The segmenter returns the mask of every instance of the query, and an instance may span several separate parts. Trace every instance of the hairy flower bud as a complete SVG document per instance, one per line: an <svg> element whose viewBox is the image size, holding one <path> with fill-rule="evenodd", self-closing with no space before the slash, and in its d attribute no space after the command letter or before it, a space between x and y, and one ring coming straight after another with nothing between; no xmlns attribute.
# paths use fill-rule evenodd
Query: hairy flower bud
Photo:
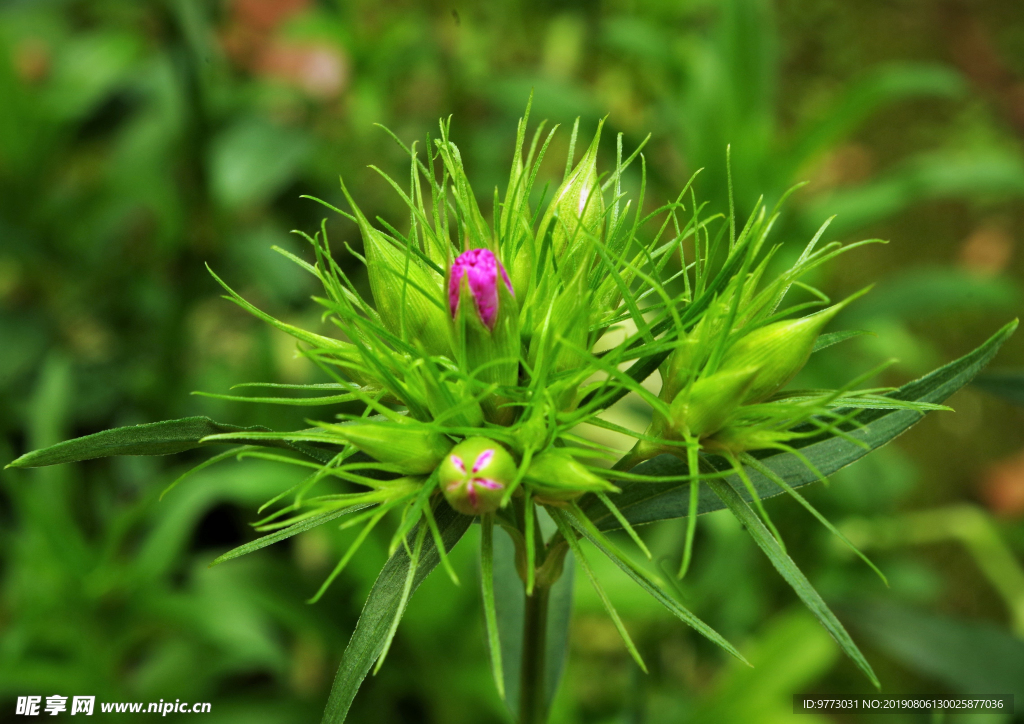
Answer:
<svg viewBox="0 0 1024 724"><path fill-rule="evenodd" d="M398 472L409 474L426 474L433 471L452 447L452 443L446 436L412 424L385 424L374 422L353 422L342 424L318 424L322 429L336 435L378 461L393 465Z"/></svg>
<svg viewBox="0 0 1024 724"><path fill-rule="evenodd" d="M760 401L769 397L792 379L806 363L823 328L853 297L846 300L814 314L797 320L786 320L770 324L755 330L735 342L726 353L719 368L719 372L735 371L756 367L757 372L743 399L747 403Z"/></svg>
<svg viewBox="0 0 1024 724"><path fill-rule="evenodd" d="M480 515L496 511L508 487L516 477L516 466L511 455L498 443L483 437L473 437L465 440L454 447L443 460L438 470L440 487L448 503L458 512L468 515Z"/></svg>
<svg viewBox="0 0 1024 724"><path fill-rule="evenodd" d="M594 491L617 492L617 488L609 482L590 471L568 453L558 449L550 449L532 459L525 475L525 480L530 483L537 501L544 504L561 505L576 499L585 493Z"/></svg>
<svg viewBox="0 0 1024 724"><path fill-rule="evenodd" d="M581 266L594 257L592 253L587 253L594 241L601 241L605 208L597 171L597 151L601 133L602 121L589 148L579 163L555 193L554 198L542 220L537 237L538 241L543 240L549 225L553 222L551 252L565 280L571 278Z"/></svg>
<svg viewBox="0 0 1024 724"><path fill-rule="evenodd" d="M423 345L429 354L451 356L451 344L443 306L442 280L435 272L428 268L409 250L399 248L397 242L373 227L353 203L363 239L366 265L369 283L377 311L385 328L394 335Z"/></svg>

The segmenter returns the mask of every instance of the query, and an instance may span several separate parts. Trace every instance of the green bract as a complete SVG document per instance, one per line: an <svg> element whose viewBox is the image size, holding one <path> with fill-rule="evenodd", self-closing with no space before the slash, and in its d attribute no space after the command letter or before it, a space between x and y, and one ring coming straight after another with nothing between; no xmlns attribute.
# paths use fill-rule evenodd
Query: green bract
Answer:
<svg viewBox="0 0 1024 724"><path fill-rule="evenodd" d="M445 120L424 149L402 145L411 160L408 186L380 174L409 207L408 219L372 224L343 186L351 211L330 208L358 225L373 299L365 299L333 257L325 226L307 239L309 260L287 255L324 285L316 300L332 333L314 333L276 320L245 301L218 278L231 300L298 340L299 349L330 381L307 387L319 397L217 397L266 403L322 406L325 420L291 432L233 427L200 417L110 431L24 455L13 466L53 464L113 454L166 454L209 444L238 443L201 466L237 456L261 457L309 468L308 479L270 501L277 508L256 524L267 536L221 557L226 560L335 519L362 529L314 598L319 597L390 510L397 514L388 561L345 654L324 721L341 722L365 673L383 662L409 598L425 575L445 557L473 521L480 522L482 590L494 678L503 696L505 676L493 580L494 524L510 535L520 576L532 625L523 629L520 717L539 722L547 705L543 615L570 552L594 585L638 666L645 666L578 544L583 536L682 621L741 660L735 648L661 589L657 579L621 551L604 531L620 527L648 554L633 524L686 516L681 575L690 563L697 515L712 508L699 495L703 485L739 519L816 616L873 682L875 674L846 632L789 557L761 503L761 495L788 492L838 535L795 489L852 461L907 428L978 372L1012 330L1009 326L973 354L901 389L853 390L877 369L837 390L784 391L814 351L824 328L853 297L835 306L804 277L857 244L819 243L828 222L786 269L769 234L779 214L759 203L739 229L733 216L703 216L690 182L675 200L644 213L644 163L639 149L623 159L619 135L615 163L601 173L600 129L574 169L571 150L564 177L549 201L534 185L553 134L541 124L527 144L527 117L520 121L505 201L481 209ZM649 405L652 422L646 430L623 428L606 418L607 409L628 394ZM608 449L587 435L596 426L636 439L630 451ZM642 191L633 200L622 189L627 172ZM643 384L660 369L662 384L657 394Z"/></svg>

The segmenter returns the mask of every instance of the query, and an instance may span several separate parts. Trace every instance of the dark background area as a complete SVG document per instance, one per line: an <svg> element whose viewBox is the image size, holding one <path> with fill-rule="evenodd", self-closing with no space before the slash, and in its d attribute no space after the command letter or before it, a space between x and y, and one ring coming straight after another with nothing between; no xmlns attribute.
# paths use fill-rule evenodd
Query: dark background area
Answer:
<svg viewBox="0 0 1024 724"><path fill-rule="evenodd" d="M311 280L270 247L306 253L290 229L316 230L326 211L303 194L341 206L340 173L366 213L401 225L405 206L368 163L401 178L408 173L400 147L374 124L385 124L406 143L436 133L438 117L448 116L484 208L507 180L517 121L533 91L532 120L563 124L546 163L552 182L560 177L574 118L588 136L607 113L602 169L611 168L620 131L627 153L648 135L646 203L653 208L675 195L698 168L697 195L717 210L727 210L725 147L730 143L737 210L744 217L762 193L773 204L793 182L808 181L791 199L777 229L792 254L834 213L826 240L889 239L842 257L814 280L837 299L873 281L878 286L838 321L874 333L815 356L801 380L810 385L840 384L892 356L900 360L879 382L898 385L970 350L1020 311L1024 263L1024 11L1018 0L779 0L436 3L290 0L13 1L0 6L0 464L36 447L109 427L200 414L240 425L301 426L307 411L191 396L248 381L319 382L289 340L223 299L204 262L253 303L285 321L317 328ZM377 532L320 603L306 604L353 534L326 527L213 569L206 566L218 554L253 537L257 506L296 480L291 468L249 460L204 470L158 501L165 486L203 455L127 459L0 473L0 721L12 720L16 695L90 694L107 701L210 700L209 722L306 722L318 720L341 652L386 552L389 529ZM807 495L874 558L891 580L888 589L790 500L767 503L794 557L844 621L879 673L885 696L1016 694L1024 708L1024 415L1019 408L970 387L902 438ZM578 581L570 663L552 715L555 722L814 722L815 715L792 715L792 694L868 696L871 690L730 517L712 513L698 525L697 558L680 591L685 604L743 649L756 668L739 668L659 607L599 556L593 560L650 666L649 677L637 671L587 583ZM453 555L462 586L435 574L416 595L383 670L363 686L351 722L506 722L486 661L473 545L463 542ZM682 523L666 521L644 533L658 561L671 569L682 550ZM337 260L360 281L363 271L341 242L361 245L355 227L331 213L326 222ZM1024 339L1017 335L995 362L1003 368L1024 364ZM892 721L933 721L922 713L890 716ZM817 720L872 721L849 713Z"/></svg>

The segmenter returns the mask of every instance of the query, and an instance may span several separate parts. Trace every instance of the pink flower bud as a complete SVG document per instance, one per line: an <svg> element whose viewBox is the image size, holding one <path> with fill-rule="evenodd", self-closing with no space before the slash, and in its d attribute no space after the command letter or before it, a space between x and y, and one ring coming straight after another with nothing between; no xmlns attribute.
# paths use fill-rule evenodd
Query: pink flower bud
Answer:
<svg viewBox="0 0 1024 724"><path fill-rule="evenodd" d="M497 278L499 271L510 293L514 293L510 280L504 268L491 251L477 247L465 252L455 259L452 267L448 286L449 304L452 317L456 314L461 294L461 286L463 275L467 279L469 291L473 298L477 312L482 322L489 330L493 330L498 312L499 299Z"/></svg>
<svg viewBox="0 0 1024 724"><path fill-rule="evenodd" d="M455 510L468 515L476 515L493 512L497 510L508 486L513 482L516 474L516 466L510 454L499 444L486 438L474 437L464 441L452 449L441 464L439 471L441 489L449 503Z"/></svg>

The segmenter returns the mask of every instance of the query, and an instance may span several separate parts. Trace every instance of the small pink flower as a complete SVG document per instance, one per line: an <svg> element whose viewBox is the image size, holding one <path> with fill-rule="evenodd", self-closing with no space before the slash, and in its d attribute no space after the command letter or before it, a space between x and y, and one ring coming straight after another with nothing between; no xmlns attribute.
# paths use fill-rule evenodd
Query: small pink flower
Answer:
<svg viewBox="0 0 1024 724"><path fill-rule="evenodd" d="M514 294L510 280L504 268L490 250L480 248L469 250L457 257L452 266L448 288L450 311L454 318L459 304L461 285L463 276L467 278L469 290L474 300L477 313L484 325L493 330L497 317L499 302L497 279L499 270L509 292Z"/></svg>

